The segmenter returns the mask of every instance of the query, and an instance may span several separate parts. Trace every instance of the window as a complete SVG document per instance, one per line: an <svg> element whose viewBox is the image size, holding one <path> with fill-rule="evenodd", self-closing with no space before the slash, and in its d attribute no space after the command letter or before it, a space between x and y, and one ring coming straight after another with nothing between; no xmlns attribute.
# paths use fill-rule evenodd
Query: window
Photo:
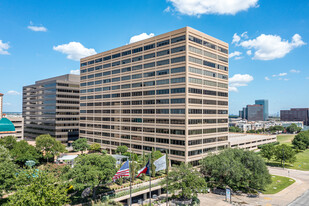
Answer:
<svg viewBox="0 0 309 206"><path fill-rule="evenodd" d="M87 66L87 62L83 62L85 63L81 63L81 67L86 66Z"/></svg>
<svg viewBox="0 0 309 206"><path fill-rule="evenodd" d="M185 61L185 56L180 57L172 58L171 61L172 65L174 63L182 62Z"/></svg>
<svg viewBox="0 0 309 206"><path fill-rule="evenodd" d="M120 69L115 69L117 70L113 70L112 73L112 74L116 74L120 73Z"/></svg>
<svg viewBox="0 0 309 206"><path fill-rule="evenodd" d="M140 100L136 100L138 101L132 101L132 105L142 105L142 101Z"/></svg>
<svg viewBox="0 0 309 206"><path fill-rule="evenodd" d="M150 68L155 66L155 63L154 62L145 64L144 65L145 70L146 68Z"/></svg>
<svg viewBox="0 0 309 206"><path fill-rule="evenodd" d="M190 35L189 36L189 40L199 44L202 44L202 40L198 38L194 37Z"/></svg>
<svg viewBox="0 0 309 206"><path fill-rule="evenodd" d="M143 103L145 105L151 104L155 104L155 100L144 100Z"/></svg>
<svg viewBox="0 0 309 206"><path fill-rule="evenodd" d="M131 59L126 59L121 61L122 64L126 64L131 62Z"/></svg>
<svg viewBox="0 0 309 206"><path fill-rule="evenodd" d="M122 76L121 79L123 81L132 79L131 78L131 76L129 75L127 76Z"/></svg>
<svg viewBox="0 0 309 206"><path fill-rule="evenodd" d="M111 56L107 56L102 59L105 61L112 59L111 58Z"/></svg>
<svg viewBox="0 0 309 206"><path fill-rule="evenodd" d="M179 67L177 68L173 68L171 69L171 73L174 73L185 72L185 67Z"/></svg>
<svg viewBox="0 0 309 206"><path fill-rule="evenodd" d="M166 70L161 70L156 72L156 75L164 75L169 74L169 69L164 69Z"/></svg>
<svg viewBox="0 0 309 206"><path fill-rule="evenodd" d="M143 123L155 123L155 120L153 119L144 118L143 121Z"/></svg>
<svg viewBox="0 0 309 206"><path fill-rule="evenodd" d="M111 66L111 64L109 62L108 64L104 64L103 67L104 68L112 67Z"/></svg>
<svg viewBox="0 0 309 206"><path fill-rule="evenodd" d="M155 76L155 72L147 72L149 73L144 73L144 77L150 77Z"/></svg>
<svg viewBox="0 0 309 206"><path fill-rule="evenodd" d="M87 69L83 69L82 71L81 69L81 74L82 74L87 72Z"/></svg>
<svg viewBox="0 0 309 206"><path fill-rule="evenodd" d="M155 57L155 53L149 53L151 54L144 55L144 59L147 59Z"/></svg>
<svg viewBox="0 0 309 206"><path fill-rule="evenodd" d="M149 91L145 91L144 90L143 95L155 95L155 90L151 90Z"/></svg>
<svg viewBox="0 0 309 206"><path fill-rule="evenodd" d="M203 103L209 105L216 105L216 100L203 100Z"/></svg>
<svg viewBox="0 0 309 206"><path fill-rule="evenodd" d="M219 60L227 63L228 62L228 58L220 56L218 56L218 58Z"/></svg>
<svg viewBox="0 0 309 206"><path fill-rule="evenodd" d="M185 77L181 77L179 78L173 78L171 79L171 83L178 83L185 82Z"/></svg>
<svg viewBox="0 0 309 206"><path fill-rule="evenodd" d="M187 123L192 124L202 124L202 119L189 119L189 122Z"/></svg>
<svg viewBox="0 0 309 206"><path fill-rule="evenodd" d="M138 47L140 48L133 49L132 52L133 53L137 53L143 51L143 47Z"/></svg>
<svg viewBox="0 0 309 206"><path fill-rule="evenodd" d="M105 79L104 78L103 83L110 83L111 81L111 79Z"/></svg>
<svg viewBox="0 0 309 206"><path fill-rule="evenodd" d="M202 94L202 90L200 89L193 88L189 88L189 93Z"/></svg>
<svg viewBox="0 0 309 206"><path fill-rule="evenodd" d="M118 78L112 78L112 82L115 82L120 81L120 77L116 77Z"/></svg>
<svg viewBox="0 0 309 206"><path fill-rule="evenodd" d="M185 35L177 37L171 39L171 42L172 44L175 43L185 40Z"/></svg>
<svg viewBox="0 0 309 206"><path fill-rule="evenodd" d="M228 93L222 92L218 92L218 96L228 97Z"/></svg>
<svg viewBox="0 0 309 206"><path fill-rule="evenodd" d="M157 90L156 93L158 95L165 94L169 94L169 89L164 89L162 90Z"/></svg>
<svg viewBox="0 0 309 206"><path fill-rule="evenodd" d="M156 109L156 114L169 114L169 109Z"/></svg>
<svg viewBox="0 0 309 206"><path fill-rule="evenodd" d="M212 77L216 77L217 74L216 73L205 70L203 70L203 75Z"/></svg>
<svg viewBox="0 0 309 206"><path fill-rule="evenodd" d="M217 123L217 120L215 119L204 119L203 122L205 124L213 124Z"/></svg>
<svg viewBox="0 0 309 206"><path fill-rule="evenodd" d="M157 99L156 102L156 104L169 104L169 99Z"/></svg>
<svg viewBox="0 0 309 206"><path fill-rule="evenodd" d="M185 109L171 109L171 114L185 114Z"/></svg>
<svg viewBox="0 0 309 206"><path fill-rule="evenodd" d="M213 44L209 42L205 41L203 41L203 45L212 49L216 49L216 46Z"/></svg>
<svg viewBox="0 0 309 206"><path fill-rule="evenodd" d="M126 67L128 68L123 68L122 67L121 72L126 72L131 71L131 67Z"/></svg>
<svg viewBox="0 0 309 206"><path fill-rule="evenodd" d="M132 79L135 79L142 78L142 73L138 74L132 75Z"/></svg>
<svg viewBox="0 0 309 206"><path fill-rule="evenodd" d="M170 134L169 133L169 129L156 128L156 133Z"/></svg>
<svg viewBox="0 0 309 206"><path fill-rule="evenodd" d="M183 51L185 51L185 46L181 46L181 47L172 48L171 51L172 54L175 53Z"/></svg>
<svg viewBox="0 0 309 206"><path fill-rule="evenodd" d="M116 66L120 65L120 61L116 61L118 62L112 62L112 66Z"/></svg>
<svg viewBox="0 0 309 206"><path fill-rule="evenodd" d="M216 128L211 128L209 129L203 129L203 133L205 134L210 133L216 133Z"/></svg>
<svg viewBox="0 0 309 206"><path fill-rule="evenodd" d="M120 85L116 85L118 86L112 86L112 90L115 90L120 89Z"/></svg>
<svg viewBox="0 0 309 206"><path fill-rule="evenodd" d="M169 48L168 50L165 50L157 52L157 57L169 54L170 52Z"/></svg>
<svg viewBox="0 0 309 206"><path fill-rule="evenodd" d="M142 83L133 83L132 86L132 88L141 87L142 87Z"/></svg>
<svg viewBox="0 0 309 206"><path fill-rule="evenodd" d="M171 144L179 145L183 145L184 146L185 145L185 141L181 140L177 140L171 139Z"/></svg>
<svg viewBox="0 0 309 206"><path fill-rule="evenodd" d="M196 135L204 133L203 132L203 130L201 129L197 129L193 130L188 130L188 135Z"/></svg>
<svg viewBox="0 0 309 206"><path fill-rule="evenodd" d="M155 114L155 109L144 109L143 112L143 114Z"/></svg>
<svg viewBox="0 0 309 206"><path fill-rule="evenodd" d="M88 65L94 64L94 60L90 61L88 61Z"/></svg>
<svg viewBox="0 0 309 206"><path fill-rule="evenodd" d="M103 87L103 91L106 91L111 89L111 87Z"/></svg>
<svg viewBox="0 0 309 206"><path fill-rule="evenodd" d="M165 40L157 43L157 47L164 46L164 45L168 45L170 42L169 38L168 40Z"/></svg>
<svg viewBox="0 0 309 206"><path fill-rule="evenodd" d="M174 88L176 89L171 89L171 93L185 93L185 88Z"/></svg>
<svg viewBox="0 0 309 206"><path fill-rule="evenodd" d="M218 47L218 51L222 52L223 53L228 54L228 50L221 47Z"/></svg>
<svg viewBox="0 0 309 206"><path fill-rule="evenodd" d="M178 104L185 103L185 98L181 98L177 99L171 99L171 104Z"/></svg>
<svg viewBox="0 0 309 206"><path fill-rule="evenodd" d="M204 109L203 112L203 114L216 114L217 111L215 110L210 110Z"/></svg>
<svg viewBox="0 0 309 206"><path fill-rule="evenodd" d="M157 63L157 67L158 66L169 64L169 59L165 59L167 60L157 61L156 65Z"/></svg>
<svg viewBox="0 0 309 206"><path fill-rule="evenodd" d="M142 96L142 92L141 91L139 92L132 92L132 96ZM132 104L133 104L133 103L132 102Z"/></svg>
<svg viewBox="0 0 309 206"><path fill-rule="evenodd" d="M189 56L189 61L197 64L202 64L202 60L194 57Z"/></svg>
<svg viewBox="0 0 309 206"><path fill-rule="evenodd" d="M133 66L132 69L132 71L138 70L142 69L142 65L136 65L138 66Z"/></svg>
<svg viewBox="0 0 309 206"><path fill-rule="evenodd" d="M208 61L205 61L204 59L203 64L203 65L211 67L216 68L216 64Z"/></svg>
<svg viewBox="0 0 309 206"><path fill-rule="evenodd" d="M94 67L90 67L92 68L88 68L88 72L94 71Z"/></svg>
<svg viewBox="0 0 309 206"><path fill-rule="evenodd" d="M154 86L155 85L155 81L151 81L147 82L144 82L144 86Z"/></svg>
<svg viewBox="0 0 309 206"><path fill-rule="evenodd" d="M170 153L173 155L181 156L185 156L185 152L183 151L174 150L170 150Z"/></svg>
<svg viewBox="0 0 309 206"><path fill-rule="evenodd" d="M189 114L202 114L202 109L189 109Z"/></svg>
<svg viewBox="0 0 309 206"><path fill-rule="evenodd" d="M171 129L170 132L170 134L181 135L185 135L185 130Z"/></svg>
<svg viewBox="0 0 309 206"><path fill-rule="evenodd" d="M192 46L189 46L189 51L199 54L202 54L203 52L203 50Z"/></svg>
<svg viewBox="0 0 309 206"><path fill-rule="evenodd" d="M115 58L116 58L120 57L120 53L119 53L112 55L113 60Z"/></svg>
<svg viewBox="0 0 309 206"><path fill-rule="evenodd" d="M206 56L212 58L217 59L217 55L207 51L203 51L204 56Z"/></svg>
<svg viewBox="0 0 309 206"><path fill-rule="evenodd" d="M144 51L155 48L155 44L152 44L144 46Z"/></svg>
<svg viewBox="0 0 309 206"><path fill-rule="evenodd" d="M202 84L202 80L200 79L189 77L189 82L191 83L198 84Z"/></svg>
<svg viewBox="0 0 309 206"><path fill-rule="evenodd" d="M125 56L131 54L131 50L126 51L122 52L122 56Z"/></svg>
<svg viewBox="0 0 309 206"><path fill-rule="evenodd" d="M223 66L221 65L217 65L217 68L221 70L228 71L228 67Z"/></svg>
<svg viewBox="0 0 309 206"><path fill-rule="evenodd" d="M205 95L209 95L216 96L216 91L206 90L204 90L203 93Z"/></svg>
<svg viewBox="0 0 309 206"><path fill-rule="evenodd" d="M169 84L169 79L166 79L162 80L157 80L156 83L158 85Z"/></svg>
<svg viewBox="0 0 309 206"><path fill-rule="evenodd" d="M132 58L132 62L134 62L142 60L144 58L141 56L136 57Z"/></svg>
<svg viewBox="0 0 309 206"><path fill-rule="evenodd" d="M102 64L101 66L97 66L96 65L95 70L99 70L102 69Z"/></svg>
<svg viewBox="0 0 309 206"><path fill-rule="evenodd" d="M205 85L212 86L216 87L217 86L217 82L215 82L207 80L203 80L203 84Z"/></svg>
<svg viewBox="0 0 309 206"><path fill-rule="evenodd" d="M124 84L126 85L121 85L121 89L126 89L131 87L131 84Z"/></svg>
<svg viewBox="0 0 309 206"><path fill-rule="evenodd" d="M169 119L156 119L156 123L161 124L169 124Z"/></svg>
<svg viewBox="0 0 309 206"><path fill-rule="evenodd" d="M169 144L169 139L157 138L156 137L156 142L160 143Z"/></svg>

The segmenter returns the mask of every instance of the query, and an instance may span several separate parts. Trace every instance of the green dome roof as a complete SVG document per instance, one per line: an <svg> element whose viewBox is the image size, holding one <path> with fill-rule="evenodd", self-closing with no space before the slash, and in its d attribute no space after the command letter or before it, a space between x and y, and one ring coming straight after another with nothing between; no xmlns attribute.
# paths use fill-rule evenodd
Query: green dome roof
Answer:
<svg viewBox="0 0 309 206"><path fill-rule="evenodd" d="M8 119L7 118L3 118L1 119L0 120L0 132L2 132L15 131L15 127L13 123Z"/></svg>

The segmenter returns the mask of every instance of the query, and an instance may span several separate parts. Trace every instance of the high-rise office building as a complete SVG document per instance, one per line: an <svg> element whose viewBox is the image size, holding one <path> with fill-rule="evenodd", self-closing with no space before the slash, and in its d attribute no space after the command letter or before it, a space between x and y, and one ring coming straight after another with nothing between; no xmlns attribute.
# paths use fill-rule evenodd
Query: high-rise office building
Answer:
<svg viewBox="0 0 309 206"><path fill-rule="evenodd" d="M175 162L190 162L194 164L209 152L216 151L227 147L228 143L228 44L189 27L177 30L101 53L81 59L80 106L80 137L86 137L90 143L95 142L100 143L105 148L112 152L120 145L125 145L133 151L140 154L144 151L158 150L170 153L170 159Z"/></svg>
<svg viewBox="0 0 309 206"><path fill-rule="evenodd" d="M262 121L264 120L263 115L263 105L260 105L256 104L254 105L247 105L246 112L247 110L247 120L250 121Z"/></svg>
<svg viewBox="0 0 309 206"><path fill-rule="evenodd" d="M266 121L267 121L269 115L268 100L264 99L260 99L262 100L255 100L255 104L258 105L263 105L263 120Z"/></svg>
<svg viewBox="0 0 309 206"><path fill-rule="evenodd" d="M49 134L63 143L70 143L78 138L79 122L79 75L67 74L68 75L57 76L57 77L36 81L35 84L23 87L23 102L24 132L25 138L34 140L38 135L45 134Z"/></svg>
<svg viewBox="0 0 309 206"><path fill-rule="evenodd" d="M306 125L309 126L309 108L292 108L289 110L280 110L280 120L283 121L303 121L305 126Z"/></svg>

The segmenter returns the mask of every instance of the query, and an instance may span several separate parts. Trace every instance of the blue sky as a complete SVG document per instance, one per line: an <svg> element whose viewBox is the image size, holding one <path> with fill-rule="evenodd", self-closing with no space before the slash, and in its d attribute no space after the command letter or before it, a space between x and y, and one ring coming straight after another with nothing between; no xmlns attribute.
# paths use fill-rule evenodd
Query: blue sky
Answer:
<svg viewBox="0 0 309 206"><path fill-rule="evenodd" d="M38 80L68 73L79 68L78 58L96 52L102 52L129 43L131 37L145 33L144 36L151 34L157 35L183 27L189 26L222 40L230 44L230 99L230 114L237 114L239 109L248 104L253 104L255 99L269 99L270 114L292 107L308 107L309 97L308 93L309 79L309 1L303 0L290 1L272 0L163 0L97 1L59 0L49 1L29 0L25 1L7 0L0 0L0 93L4 93L4 112L22 111L22 86L32 84Z"/></svg>

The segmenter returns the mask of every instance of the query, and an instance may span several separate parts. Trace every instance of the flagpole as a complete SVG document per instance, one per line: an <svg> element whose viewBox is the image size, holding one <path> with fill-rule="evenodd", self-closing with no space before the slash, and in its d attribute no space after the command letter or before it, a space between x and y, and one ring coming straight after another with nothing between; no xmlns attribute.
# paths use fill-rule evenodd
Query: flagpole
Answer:
<svg viewBox="0 0 309 206"><path fill-rule="evenodd" d="M129 161L129 167L130 181L130 206L132 206L132 195L131 182L132 178L131 169L130 165L131 166L130 164L130 159ZM131 160L131 151L130 153L130 158Z"/></svg>
<svg viewBox="0 0 309 206"><path fill-rule="evenodd" d="M151 163L152 165L151 158L151 154L150 152L150 156L149 160L150 158L149 164L150 162L149 169L150 171L149 172L150 182L149 180L150 184L149 187L150 185L150 199L149 206L151 206Z"/></svg>

